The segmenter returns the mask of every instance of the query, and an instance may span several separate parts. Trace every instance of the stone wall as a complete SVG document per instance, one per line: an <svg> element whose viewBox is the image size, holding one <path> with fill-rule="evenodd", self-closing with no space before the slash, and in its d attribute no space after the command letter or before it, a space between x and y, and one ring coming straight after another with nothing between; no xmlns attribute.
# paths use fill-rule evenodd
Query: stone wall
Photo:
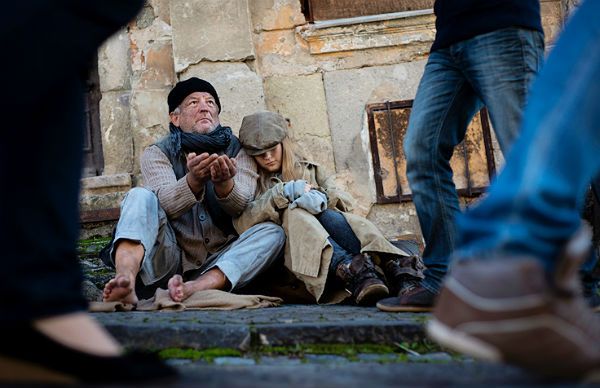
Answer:
<svg viewBox="0 0 600 388"><path fill-rule="evenodd" d="M167 94L176 81L196 76L209 80L219 93L223 108L220 121L237 132L243 116L264 109L277 111L289 119L293 138L304 147L311 158L337 173L339 184L353 194L357 201L357 212L370 218L392 239L407 233L419 233L418 221L411 203L376 205L365 105L370 103L410 99L414 97L434 35L435 16L428 10L390 16L384 15L341 23L307 24L300 8L300 0L150 0L135 20L105 43L99 51L99 71L102 96L100 117L105 165L103 177L85 179L82 208L116 207L126 191L122 184L122 173L131 176L131 186L140 185L139 157L142 150L168 131ZM550 46L574 0L543 0L542 5L544 29Z"/></svg>

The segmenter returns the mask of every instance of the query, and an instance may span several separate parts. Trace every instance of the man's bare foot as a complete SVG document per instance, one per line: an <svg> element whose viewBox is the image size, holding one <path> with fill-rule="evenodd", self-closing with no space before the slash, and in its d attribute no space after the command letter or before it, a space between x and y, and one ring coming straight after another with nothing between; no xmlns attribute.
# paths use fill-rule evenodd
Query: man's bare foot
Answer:
<svg viewBox="0 0 600 388"><path fill-rule="evenodd" d="M135 285L134 281L125 275L117 274L114 278L107 282L103 291L103 301L105 302L118 301L131 304L137 304L138 299L134 289Z"/></svg>
<svg viewBox="0 0 600 388"><path fill-rule="evenodd" d="M202 275L197 279L186 282L185 283L180 275L175 275L169 280L168 284L169 294L172 300L176 302L181 302L196 292L209 289L223 289L230 284L223 272L218 268L213 268Z"/></svg>
<svg viewBox="0 0 600 388"><path fill-rule="evenodd" d="M178 275L174 275L168 282L168 286L169 294L172 300L176 302L181 302L190 296L190 294L187 290L186 284L183 280L182 276Z"/></svg>

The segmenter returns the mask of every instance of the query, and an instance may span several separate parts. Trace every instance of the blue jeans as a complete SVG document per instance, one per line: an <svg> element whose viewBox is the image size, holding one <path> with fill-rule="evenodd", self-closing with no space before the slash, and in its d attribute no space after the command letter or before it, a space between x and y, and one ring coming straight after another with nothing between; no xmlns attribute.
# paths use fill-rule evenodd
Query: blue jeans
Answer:
<svg viewBox="0 0 600 388"><path fill-rule="evenodd" d="M361 248L361 244L343 215L336 211L328 209L315 216L330 236L328 239L333 248L333 253L329 268L331 273L335 273L337 267L340 263L351 261L354 255L360 253Z"/></svg>
<svg viewBox="0 0 600 388"><path fill-rule="evenodd" d="M463 140L468 125L475 114L485 105L488 109L490 117L502 150L506 151L516 138L529 85L542 63L544 46L543 34L537 31L515 28L508 28L477 36L431 53L415 98L404 143L404 149L407 161L407 174L426 247L423 256L427 268L422 286L437 294L442 278L447 273L448 257L454 248L456 230L455 219L460 210L456 191L449 162L455 146Z"/></svg>
<svg viewBox="0 0 600 388"><path fill-rule="evenodd" d="M586 1L580 7L560 37L531 91L529 103L524 114L522 134L507 157L506 166L490 189L489 196L458 220L459 234L457 256L484 256L491 251L538 257L552 272L561 248L580 225L580 212L586 188L600 167L600 46L599 1Z"/></svg>

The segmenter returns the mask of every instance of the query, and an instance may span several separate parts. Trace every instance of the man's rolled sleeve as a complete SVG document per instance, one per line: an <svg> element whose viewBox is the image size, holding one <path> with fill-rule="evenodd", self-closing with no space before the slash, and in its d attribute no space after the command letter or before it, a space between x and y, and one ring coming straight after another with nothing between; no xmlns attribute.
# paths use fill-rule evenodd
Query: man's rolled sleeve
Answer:
<svg viewBox="0 0 600 388"><path fill-rule="evenodd" d="M188 184L185 176L177 180L174 172L173 167L168 158L157 146L151 146L144 151L141 158L141 169L145 187L154 192L159 198L160 205L170 219L177 218L193 207L199 201L191 190ZM201 198L205 194L202 191Z"/></svg>

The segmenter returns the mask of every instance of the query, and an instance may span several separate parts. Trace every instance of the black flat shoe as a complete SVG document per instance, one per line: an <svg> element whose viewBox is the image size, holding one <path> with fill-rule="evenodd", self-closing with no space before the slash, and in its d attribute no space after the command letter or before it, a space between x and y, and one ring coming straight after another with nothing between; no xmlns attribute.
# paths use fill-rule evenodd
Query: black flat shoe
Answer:
<svg viewBox="0 0 600 388"><path fill-rule="evenodd" d="M0 327L0 384L7 383L55 383L59 384L96 383L118 383L157 384L174 379L177 373L173 368L165 364L155 355L136 351L113 357L98 356L76 350L60 344L39 332L30 326L23 327Z"/></svg>

